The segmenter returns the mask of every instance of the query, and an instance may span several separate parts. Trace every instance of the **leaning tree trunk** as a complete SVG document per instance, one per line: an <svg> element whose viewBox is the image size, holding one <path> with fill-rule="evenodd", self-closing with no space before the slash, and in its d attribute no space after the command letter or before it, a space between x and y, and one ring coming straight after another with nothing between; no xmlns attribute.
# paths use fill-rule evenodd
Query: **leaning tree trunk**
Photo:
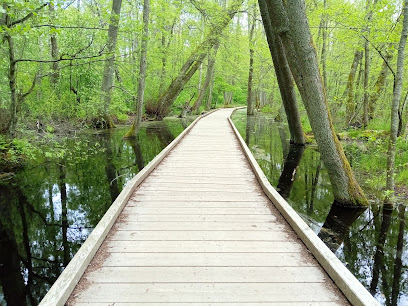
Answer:
<svg viewBox="0 0 408 306"><path fill-rule="evenodd" d="M305 3L300 0L288 0L283 3L282 0L270 0L268 3L269 13L274 26L284 45L288 61L306 109L310 123L316 139L322 159L328 171L333 189L335 200L345 205L353 206L356 205L368 205L367 200L362 190L354 177L352 170L334 130L322 81L319 70L316 51L314 48L308 22L305 11Z"/></svg>
<svg viewBox="0 0 408 306"><path fill-rule="evenodd" d="M144 0L143 11L143 29L141 47L141 54L140 58L138 86L137 96L136 115L132 126L129 130L123 137L128 138L136 137L138 131L140 127L142 119L143 108L144 98L145 82L146 68L147 46L148 38L149 10L149 0Z"/></svg>
<svg viewBox="0 0 408 306"><path fill-rule="evenodd" d="M198 69L212 47L216 44L224 29L229 23L238 10L244 0L235 0L229 8L227 13L215 18L220 21L212 25L210 32L203 41L188 58L182 67L177 77L172 82L166 91L162 94L157 103L156 118L161 119L169 113L169 108L173 103L186 84Z"/></svg>
<svg viewBox="0 0 408 306"><path fill-rule="evenodd" d="M18 115L18 102L16 85L17 71L16 63L15 58L14 43L13 39L10 34L6 32L5 37L8 43L9 47L8 49L9 53L9 77L10 99L11 99L9 115L10 116L9 121L7 125L6 130L12 137L14 137L17 123Z"/></svg>
<svg viewBox="0 0 408 306"><path fill-rule="evenodd" d="M374 114L376 103L380 97L385 87L385 82L389 71L389 67L388 66L392 58L393 54L391 49L386 55L383 61L381 70L380 71L375 84L373 93L370 95L368 105L368 120L371 120L374 116Z"/></svg>
<svg viewBox="0 0 408 306"><path fill-rule="evenodd" d="M404 65L405 53L405 47L408 34L408 0L405 0L403 11L403 26L400 40L398 50L397 69L394 81L394 88L391 112L391 127L388 150L387 167L387 181L386 186L387 190L394 191L395 185L394 178L396 147L397 136L398 130L398 116L399 106L403 84ZM389 202L391 201L388 197L385 202Z"/></svg>
<svg viewBox="0 0 408 306"><path fill-rule="evenodd" d="M104 103L103 116L105 123L105 128L111 128L115 127L109 114L109 109L111 101L111 94L113 83L113 79L115 60L115 55L118 32L122 0L113 0L112 5L112 10L108 32L107 49L108 57L105 63L101 88L101 99Z"/></svg>
<svg viewBox="0 0 408 306"><path fill-rule="evenodd" d="M273 62L280 91L289 127L291 138L290 140L292 144L305 145L305 138L300 118L300 114L298 109L296 96L292 74L290 70L282 43L272 26L271 20L271 16L268 11L266 0L258 0L262 19L264 26L267 39Z"/></svg>
<svg viewBox="0 0 408 306"><path fill-rule="evenodd" d="M199 91L199 94L193 105L192 110L193 113L197 113L202 103L205 93L210 85L214 72L215 63L216 59L216 55L220 44L220 41L218 40L211 51L208 57L208 63L205 80L202 90Z"/></svg>
<svg viewBox="0 0 408 306"><path fill-rule="evenodd" d="M253 96L252 90L253 82L254 51L253 40L254 32L256 21L256 9L254 4L253 6L252 15L252 19L250 23L248 18L249 41L249 52L250 56L249 67L248 77L247 96L247 115L253 115L254 113Z"/></svg>
<svg viewBox="0 0 408 306"><path fill-rule="evenodd" d="M346 117L347 123L348 125L354 116L355 110L355 102L354 97L355 99L354 90L355 78L359 62L360 62L363 54L362 51L356 50L358 51L355 51L353 60L349 74L346 86L346 88L343 94L343 98L346 102Z"/></svg>

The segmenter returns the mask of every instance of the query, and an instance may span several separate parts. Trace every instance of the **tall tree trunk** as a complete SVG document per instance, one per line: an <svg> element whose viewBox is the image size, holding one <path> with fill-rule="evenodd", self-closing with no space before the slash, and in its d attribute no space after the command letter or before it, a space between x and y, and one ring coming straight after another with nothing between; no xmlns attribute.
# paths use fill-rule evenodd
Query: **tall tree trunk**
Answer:
<svg viewBox="0 0 408 306"><path fill-rule="evenodd" d="M203 41L193 52L188 58L182 67L177 77L172 82L166 91L162 94L157 103L156 118L161 119L169 112L169 108L173 103L186 84L191 78L197 70L211 48L216 44L224 29L229 23L238 10L244 0L235 0L226 13L224 12L216 19L220 21L212 25L210 32Z"/></svg>
<svg viewBox="0 0 408 306"><path fill-rule="evenodd" d="M364 128L367 127L369 119L369 88L370 66L370 46L368 38L366 38L364 44L364 59L365 57L364 64L364 89L363 112L363 124ZM372 0L367 0L367 13L366 17L367 21L367 25L365 31L367 36L370 32L370 25L372 18L373 13L372 6L375 6L378 0L374 0L372 4Z"/></svg>
<svg viewBox="0 0 408 306"><path fill-rule="evenodd" d="M123 136L126 138L135 137L140 127L142 119L144 98L146 68L147 47L148 39L149 10L149 0L144 0L143 11L143 29L141 47L140 65L139 72L138 87L137 96L136 115L132 126L128 132Z"/></svg>
<svg viewBox="0 0 408 306"><path fill-rule="evenodd" d="M322 43L321 60L323 80L324 87L326 90L326 95L328 91L327 80L327 71L326 67L327 57L327 38L328 16L326 10L327 12L327 0L323 0L323 6L324 12L322 16Z"/></svg>
<svg viewBox="0 0 408 306"><path fill-rule="evenodd" d="M387 167L387 181L386 186L387 190L394 191L395 186L394 177L396 148L396 144L398 131L398 114L401 95L403 85L403 81L405 52L405 47L408 34L408 0L405 0L404 5L403 12L403 16L404 16L402 29L401 36L398 49L397 68L395 77L394 82L394 88L391 112L391 127L388 150ZM388 197L385 202L389 202L392 200Z"/></svg>
<svg viewBox="0 0 408 306"><path fill-rule="evenodd" d="M314 48L308 22L305 11L305 2L297 0L288 0L283 3L282 0L272 0L268 2L270 16L277 33L280 37L284 45L288 61L307 112L309 120L317 142L322 159L328 171L333 189L334 196L336 201L345 205L368 205L367 200L362 190L356 180L333 126L323 85L319 70L316 52Z"/></svg>
<svg viewBox="0 0 408 306"><path fill-rule="evenodd" d="M377 78L376 82L374 86L374 90L370 96L369 98L368 109L368 120L371 120L373 118L375 109L376 103L380 97L380 96L384 89L385 85L385 83L389 70L388 64L391 60L393 55L391 50L385 55L385 59L382 64L382 67Z"/></svg>
<svg viewBox="0 0 408 306"><path fill-rule="evenodd" d="M17 123L18 115L18 101L16 84L17 74L17 70L15 58L14 43L13 39L9 33L5 33L5 39L7 40L9 47L8 49L9 53L9 77L10 99L11 99L9 115L10 116L9 121L7 128L8 133L13 137L15 136L15 132Z"/></svg>
<svg viewBox="0 0 408 306"><path fill-rule="evenodd" d="M370 72L369 74L370 65L369 46L369 42L366 40L364 44L364 90L363 111L363 124L364 128L367 127L368 123L369 101L368 103L369 97L368 88L369 82L369 78Z"/></svg>
<svg viewBox="0 0 408 306"><path fill-rule="evenodd" d="M215 44L208 57L208 63L205 80L202 90L199 91L199 94L193 105L192 110L193 113L197 113L202 103L205 94L210 84L213 77L216 58L216 56L220 43L219 39L216 44ZM207 109L209 108L208 106Z"/></svg>
<svg viewBox="0 0 408 306"><path fill-rule="evenodd" d="M272 16L268 11L267 2L264 0L258 0L259 5L267 39L272 58L279 87L288 123L291 136L291 143L301 145L305 144L305 138L300 118L300 114L298 109L296 96L292 74L287 60L284 48L280 39L272 26L271 20Z"/></svg>
<svg viewBox="0 0 408 306"><path fill-rule="evenodd" d="M255 5L252 5L253 9L252 10L252 18L248 18L249 43L249 53L250 57L249 66L248 78L247 95L247 115L253 115L254 113L253 96L252 90L253 82L253 73L254 67L253 69L254 61L254 38L253 40L255 26L256 24L256 9Z"/></svg>
<svg viewBox="0 0 408 306"><path fill-rule="evenodd" d="M51 64L51 67L52 71L50 79L52 87L55 88L58 82L59 78L59 63L60 62L56 61ZM56 34L53 32L50 37L51 47L51 56L53 60L57 60L59 56L59 52ZM52 23L54 23L55 19L55 11L54 4L50 1L49 8L51 18L50 18ZM55 27L52 28L55 29Z"/></svg>
<svg viewBox="0 0 408 306"><path fill-rule="evenodd" d="M398 113L398 120L399 118L398 124L398 128L397 137L403 136L407 127L408 123L408 120L404 120L403 115L404 117L404 112L408 103L408 92L407 90L404 101L401 106Z"/></svg>
<svg viewBox="0 0 408 306"><path fill-rule="evenodd" d="M346 88L343 94L343 98L346 102L346 116L347 124L349 124L351 120L354 116L355 110L355 99L354 90L355 78L358 66L361 60L363 53L362 51L356 50L354 54L353 62L352 63L347 82L346 87Z"/></svg>
<svg viewBox="0 0 408 306"><path fill-rule="evenodd" d="M104 121L105 119L105 128L111 128L115 127L113 123L109 113L109 109L111 101L111 94L113 83L113 79L115 60L115 55L117 40L119 24L122 0L113 0L112 5L112 9L108 31L107 47L108 57L105 63L102 82L101 91L101 99L104 103L103 116Z"/></svg>

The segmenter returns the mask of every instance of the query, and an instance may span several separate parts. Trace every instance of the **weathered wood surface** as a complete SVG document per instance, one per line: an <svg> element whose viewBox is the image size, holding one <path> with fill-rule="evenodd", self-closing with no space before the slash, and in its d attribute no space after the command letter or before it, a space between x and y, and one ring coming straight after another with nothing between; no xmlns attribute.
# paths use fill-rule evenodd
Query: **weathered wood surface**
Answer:
<svg viewBox="0 0 408 306"><path fill-rule="evenodd" d="M348 302L262 191L245 157L227 120L232 111L227 109L218 111L202 119L133 193L109 235L104 242L68 301L68 305L116 305L173 303L179 305L209 305L218 303L264 305L347 305Z"/></svg>

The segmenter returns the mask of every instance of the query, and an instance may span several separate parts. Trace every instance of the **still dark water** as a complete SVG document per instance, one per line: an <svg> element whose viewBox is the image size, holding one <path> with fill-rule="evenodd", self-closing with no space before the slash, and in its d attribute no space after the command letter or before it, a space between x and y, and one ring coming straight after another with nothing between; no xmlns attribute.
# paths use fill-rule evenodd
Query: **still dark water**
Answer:
<svg viewBox="0 0 408 306"><path fill-rule="evenodd" d="M408 261L407 240L408 226L406 208L408 201L400 200L394 209L384 208L374 191L365 190L370 199L371 205L366 210L347 209L334 204L331 186L327 172L320 160L320 156L316 146L307 146L303 148L289 146L289 130L284 124L273 122L273 117L262 114L247 118L245 110L236 112L233 121L251 150L263 171L273 185L314 231L328 246L344 264L376 298L382 305L408 305L407 269ZM353 170L358 172L358 167Z"/></svg>
<svg viewBox="0 0 408 306"><path fill-rule="evenodd" d="M176 137L181 133L190 121L175 119L171 119L161 122L151 122L144 125L138 135L138 139L130 141L121 139L128 128L118 128L105 132L88 131L66 140L64 146L54 146L51 153L41 154L17 173L12 179L0 182L0 305L18 306L23 305L37 305L80 247L122 189L124 185Z"/></svg>

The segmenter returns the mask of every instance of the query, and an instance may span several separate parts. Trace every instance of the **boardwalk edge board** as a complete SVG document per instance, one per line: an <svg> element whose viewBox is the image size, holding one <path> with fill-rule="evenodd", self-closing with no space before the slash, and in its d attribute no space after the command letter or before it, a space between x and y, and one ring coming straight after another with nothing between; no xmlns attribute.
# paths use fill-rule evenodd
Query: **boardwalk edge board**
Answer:
<svg viewBox="0 0 408 306"><path fill-rule="evenodd" d="M325 244L320 239L278 192L271 185L235 126L231 119L236 109L246 108L244 107L236 108L228 120L253 170L264 192L283 216L312 254L313 254L320 264L347 298L353 305L380 305L377 301L368 291L343 264Z"/></svg>
<svg viewBox="0 0 408 306"><path fill-rule="evenodd" d="M197 118L176 138L165 148L144 168L134 177L128 182L119 195L102 218L64 270L39 304L39 306L63 306L68 299L77 284L100 246L106 237L124 207L134 191L168 154L189 132L199 120L212 113L217 110L213 110L202 115Z"/></svg>

